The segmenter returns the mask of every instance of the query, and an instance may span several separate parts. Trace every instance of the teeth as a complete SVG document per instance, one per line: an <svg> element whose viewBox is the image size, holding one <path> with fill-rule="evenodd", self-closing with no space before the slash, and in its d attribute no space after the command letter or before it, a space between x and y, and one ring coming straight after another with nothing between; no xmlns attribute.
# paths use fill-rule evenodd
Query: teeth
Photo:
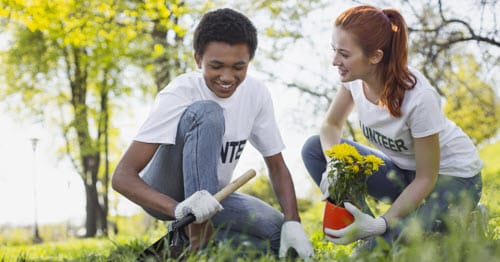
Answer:
<svg viewBox="0 0 500 262"><path fill-rule="evenodd" d="M226 85L222 85L221 83L221 87L225 89L229 89L232 85L230 84Z"/></svg>

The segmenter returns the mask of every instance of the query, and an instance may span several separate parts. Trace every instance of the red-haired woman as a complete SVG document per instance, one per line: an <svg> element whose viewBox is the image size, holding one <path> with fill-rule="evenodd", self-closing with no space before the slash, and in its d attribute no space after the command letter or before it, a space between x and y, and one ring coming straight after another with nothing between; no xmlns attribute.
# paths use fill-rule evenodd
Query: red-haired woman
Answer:
<svg viewBox="0 0 500 262"><path fill-rule="evenodd" d="M406 23L400 13L393 9L381 9L364 5L347 9L336 19L331 44L334 51L333 66L337 66L342 84L326 114L319 134L307 140L302 151L302 156L308 172L327 198L326 160L323 152L334 144L345 142L355 146L362 155L374 154L382 158L386 164L367 180L369 194L377 199L390 201L391 205L384 215L375 219L367 208L359 209L349 204L345 206L355 217L354 223L341 230L325 229L326 233L339 238L327 238L336 244L347 244L357 240L380 235L391 242L402 233L411 218L417 218L425 231L440 231L444 229L444 218L452 207L458 207L464 216L476 206L480 198L482 188L481 175L482 164L474 145L466 134L443 114L440 104L440 97L423 75L408 66L407 33ZM364 135L378 150L373 149L342 138L342 131L345 121L355 106L357 110L359 123Z"/></svg>

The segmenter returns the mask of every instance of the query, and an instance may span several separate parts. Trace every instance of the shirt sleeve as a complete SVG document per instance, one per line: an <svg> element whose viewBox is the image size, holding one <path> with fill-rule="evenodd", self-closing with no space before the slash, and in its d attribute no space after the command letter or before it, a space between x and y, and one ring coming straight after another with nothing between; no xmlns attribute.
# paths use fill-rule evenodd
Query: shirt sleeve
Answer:
<svg viewBox="0 0 500 262"><path fill-rule="evenodd" d="M149 143L172 144L175 144L177 129L180 118L187 107L188 107L189 103L188 99L172 92L160 92L156 98L154 105L148 117L142 125L133 140Z"/></svg>
<svg viewBox="0 0 500 262"><path fill-rule="evenodd" d="M263 94L262 104L261 108L258 113L254 124L252 130L250 137L250 141L253 146L265 157L271 156L281 152L285 148L278 126L276 122L273 104L269 91L266 88Z"/></svg>
<svg viewBox="0 0 500 262"><path fill-rule="evenodd" d="M412 136L418 138L427 136L438 133L444 129L446 124L446 119L443 112L441 108L440 97L433 89L428 89L421 92L418 97L415 97L415 105L410 113L408 121Z"/></svg>

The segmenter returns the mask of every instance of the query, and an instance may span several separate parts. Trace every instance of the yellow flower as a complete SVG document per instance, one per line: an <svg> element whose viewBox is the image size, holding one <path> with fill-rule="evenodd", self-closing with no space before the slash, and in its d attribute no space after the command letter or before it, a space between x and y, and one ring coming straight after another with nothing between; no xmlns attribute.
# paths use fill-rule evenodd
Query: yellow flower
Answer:
<svg viewBox="0 0 500 262"><path fill-rule="evenodd" d="M352 165L350 169L351 169L353 173L358 173L360 169L361 168L357 165Z"/></svg>
<svg viewBox="0 0 500 262"><path fill-rule="evenodd" d="M380 168L378 167L384 165L384 161L376 156L374 155L368 155L366 156L365 157L365 161L372 164L373 165L372 169L374 170L372 171L376 171Z"/></svg>
<svg viewBox="0 0 500 262"><path fill-rule="evenodd" d="M353 160L349 158L353 158L356 160L360 160L362 157L358 152L355 147L345 143L341 143L343 144L337 144L333 145L330 149L325 151L326 155L330 157L330 158L334 158L340 161L353 163L352 162Z"/></svg>
<svg viewBox="0 0 500 262"><path fill-rule="evenodd" d="M367 193L367 187L365 177L371 175L376 171L384 164L383 160L374 155L370 155L364 156L359 153L355 147L345 143L333 145L330 149L325 150L325 154L330 157L329 164L332 169L329 171L328 176L331 182L329 187L330 199L337 205L347 201L355 202L358 198L355 196L365 196Z"/></svg>

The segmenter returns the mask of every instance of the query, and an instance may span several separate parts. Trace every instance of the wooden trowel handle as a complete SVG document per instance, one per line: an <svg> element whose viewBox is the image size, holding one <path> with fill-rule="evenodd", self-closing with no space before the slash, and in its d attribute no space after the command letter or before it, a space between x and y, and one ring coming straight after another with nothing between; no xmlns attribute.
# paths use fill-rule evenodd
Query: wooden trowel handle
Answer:
<svg viewBox="0 0 500 262"><path fill-rule="evenodd" d="M247 182L256 175L256 170L251 169L246 171L243 175L239 177L226 186L213 196L220 202L232 193L236 191L240 187ZM171 225L174 230L185 227L187 225L195 221L195 217L193 214L189 214L181 219L171 224Z"/></svg>
<svg viewBox="0 0 500 262"><path fill-rule="evenodd" d="M232 193L234 192L240 187L246 183L251 179L256 176L256 171L252 169L251 169L247 171L242 175L227 185L214 195L215 198L220 202Z"/></svg>

